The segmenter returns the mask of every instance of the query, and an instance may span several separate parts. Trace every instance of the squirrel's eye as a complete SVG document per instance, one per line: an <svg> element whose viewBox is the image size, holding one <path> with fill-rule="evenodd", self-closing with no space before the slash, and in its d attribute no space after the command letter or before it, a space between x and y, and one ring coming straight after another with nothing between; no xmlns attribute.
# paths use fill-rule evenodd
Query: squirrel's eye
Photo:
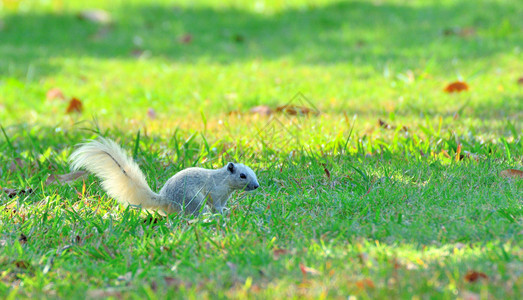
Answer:
<svg viewBox="0 0 523 300"><path fill-rule="evenodd" d="M247 176L243 173L241 173L240 176L240 178L245 179L246 177Z"/></svg>

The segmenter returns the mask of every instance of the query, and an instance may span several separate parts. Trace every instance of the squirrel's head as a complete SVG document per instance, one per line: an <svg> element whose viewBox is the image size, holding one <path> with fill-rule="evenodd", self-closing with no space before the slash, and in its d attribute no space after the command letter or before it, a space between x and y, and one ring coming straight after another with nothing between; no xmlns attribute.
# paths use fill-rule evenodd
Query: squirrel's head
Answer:
<svg viewBox="0 0 523 300"><path fill-rule="evenodd" d="M228 175L231 179L229 183L230 188L235 189L243 189L249 191L257 189L259 186L256 176L252 169L242 164L229 162L226 167L225 166Z"/></svg>

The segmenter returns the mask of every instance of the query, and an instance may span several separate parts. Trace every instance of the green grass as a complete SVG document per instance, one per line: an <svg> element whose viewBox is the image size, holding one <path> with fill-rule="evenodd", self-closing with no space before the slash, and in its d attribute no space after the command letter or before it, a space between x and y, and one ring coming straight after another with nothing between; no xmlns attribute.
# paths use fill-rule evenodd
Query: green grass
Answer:
<svg viewBox="0 0 523 300"><path fill-rule="evenodd" d="M0 2L0 187L19 190L31 188L32 194L0 195L0 297L79 298L83 297L156 298L177 295L186 298L401 298L474 298L517 299L523 297L523 180L502 178L500 172L508 168L523 169L523 89L517 82L523 71L521 48L523 44L523 7L515 1L302 1L180 1L176 6L167 1L89 1L89 7L82 1L4 1ZM113 138L136 158L153 190L158 190L171 175L188 166L220 167L227 161L241 161L255 168L262 188L253 193L236 193L230 201L228 214L190 218L174 215L163 218L124 208L107 196L94 176L63 184L45 184L49 174L69 174L67 159L75 144L101 134ZM248 113L255 105L279 106L289 102L317 109L322 113L306 117L277 114L267 117ZM67 101L45 99L48 89L60 88L68 98L77 96L84 104L83 114L66 114ZM93 7L107 9L114 22L108 26L77 19L78 11ZM470 91L447 95L443 87L458 79L468 82ZM475 271L488 277L469 283L467 273ZM154 120L146 115L150 107L158 113ZM186 33L193 37L190 43L179 42ZM379 119L395 128L379 127ZM459 35L460 29L473 34Z"/></svg>

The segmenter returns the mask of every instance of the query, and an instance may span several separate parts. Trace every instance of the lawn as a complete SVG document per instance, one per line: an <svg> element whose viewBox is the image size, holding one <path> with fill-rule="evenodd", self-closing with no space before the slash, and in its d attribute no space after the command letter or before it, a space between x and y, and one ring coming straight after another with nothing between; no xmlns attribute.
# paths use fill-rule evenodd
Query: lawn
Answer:
<svg viewBox="0 0 523 300"><path fill-rule="evenodd" d="M523 6L513 0L371 1L300 0L220 1L121 1L0 0L0 212L0 298L166 298L314 298L521 299L523 295L523 179L505 174L508 169L523 170ZM224 215L204 215L197 218L178 215L163 217L120 206L102 190L99 179L91 175L72 180L67 159L76 144L100 135L114 139L136 159L154 192L159 190L171 175L189 166L220 168L228 161L241 162L255 169L261 186L257 191L234 194ZM444 89L454 81L466 82L468 90L448 94ZM88 9L100 9L107 13L94 20L84 16ZM81 112L66 112L72 97L82 104Z"/></svg>

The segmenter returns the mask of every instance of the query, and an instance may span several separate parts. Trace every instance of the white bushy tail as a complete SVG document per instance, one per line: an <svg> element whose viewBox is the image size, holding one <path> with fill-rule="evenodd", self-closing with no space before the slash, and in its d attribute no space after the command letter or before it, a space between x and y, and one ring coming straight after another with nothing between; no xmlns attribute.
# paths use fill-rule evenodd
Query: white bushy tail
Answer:
<svg viewBox="0 0 523 300"><path fill-rule="evenodd" d="M96 140L90 141L82 145L72 153L69 159L71 165L73 169L78 169L83 168L102 179L102 185L108 195L116 199L123 204L141 205L144 209L159 209L161 204L160 196L152 191L148 185L144 175L137 164L112 140L100 137Z"/></svg>

